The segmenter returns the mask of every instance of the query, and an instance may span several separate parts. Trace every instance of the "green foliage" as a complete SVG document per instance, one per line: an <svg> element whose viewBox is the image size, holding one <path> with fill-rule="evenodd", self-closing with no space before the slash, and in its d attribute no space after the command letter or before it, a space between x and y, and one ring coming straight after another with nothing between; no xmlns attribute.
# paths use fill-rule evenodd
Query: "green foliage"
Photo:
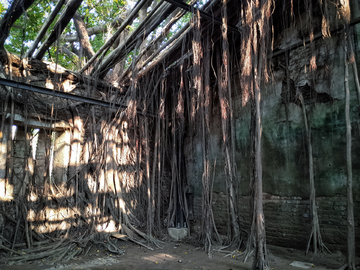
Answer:
<svg viewBox="0 0 360 270"><path fill-rule="evenodd" d="M1 1L0 3L0 16L2 17L4 12L5 12L6 9L3 3Z"/></svg>
<svg viewBox="0 0 360 270"><path fill-rule="evenodd" d="M10 34L4 46L9 52L24 56L28 49L32 46L33 42L46 19L55 7L56 2L49 0L38 0L28 9L24 15L19 18L11 29ZM100 24L109 24L115 17L121 15L125 10L126 0L112 0L108 1L102 0L85 0L80 7L78 11L83 18L87 28L97 26ZM63 54L58 52L57 47L61 48L62 46L71 47L71 43L66 43L64 39L60 39L59 42L55 42L44 57L45 60L52 61L58 61L58 63L66 68L70 69L79 68L76 57ZM106 34L100 33L90 37L90 41L95 52L104 44L106 38ZM73 22L71 21L64 30L63 35L76 34L76 30ZM6 4L4 0L0 0L0 20L6 12ZM58 18L65 9L62 9L50 26L44 39L48 36L56 23ZM79 46L77 42L74 45L78 50Z"/></svg>
<svg viewBox="0 0 360 270"><path fill-rule="evenodd" d="M37 0L26 12L26 13L17 20L11 29L10 34L5 44L5 48L10 52L19 55L24 56L33 43L43 24L54 9L56 5L56 1L52 0ZM126 12L127 0L84 0L78 11L80 15L83 19L87 28L106 24L107 28L101 33L90 36L90 42L95 52L101 48L108 37L114 33L115 29L111 29L110 22L118 16L120 16ZM79 60L75 55L68 55L62 52L61 48L65 47L70 50L73 48L80 50L79 42L68 43L64 38L61 38L53 44L45 55L44 60L57 62L62 66L71 70L76 70L80 67ZM186 13L173 27L163 42L169 39L189 21L192 15L191 13ZM72 19L63 32L61 36L70 35L77 35L75 26ZM49 28L42 42L47 38L54 27L58 19L64 11L64 6ZM0 19L4 16L7 6L6 0L0 0ZM168 23L164 21L147 40L149 41L160 33L162 27ZM136 18L130 27L125 28L130 32L137 28L140 22ZM128 56L126 62L126 66L130 65L133 55L132 51ZM202 3L208 1L202 0ZM112 52L109 49L107 53Z"/></svg>
<svg viewBox="0 0 360 270"><path fill-rule="evenodd" d="M46 0L44 1L39 1L28 9L24 15L19 18L11 29L9 38L6 40L5 48L10 52L18 54L24 54L31 44L34 39L41 28L42 24L45 20L46 13L49 13L50 9L50 0Z"/></svg>
<svg viewBox="0 0 360 270"><path fill-rule="evenodd" d="M112 20L117 16L124 12L126 3L124 0L113 0L109 1L99 0L101 1L95 0L86 0L83 4L78 10L80 14L84 16L87 27L92 27L104 23L106 23Z"/></svg>

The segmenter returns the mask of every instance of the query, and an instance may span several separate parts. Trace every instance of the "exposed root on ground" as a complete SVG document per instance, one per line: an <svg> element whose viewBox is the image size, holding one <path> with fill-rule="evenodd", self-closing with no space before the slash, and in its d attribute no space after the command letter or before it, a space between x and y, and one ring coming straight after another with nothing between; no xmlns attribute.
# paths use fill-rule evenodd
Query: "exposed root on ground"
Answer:
<svg viewBox="0 0 360 270"><path fill-rule="evenodd" d="M51 238L47 236L50 239L43 241L33 242L33 248L13 249L9 248L2 244L2 240L7 240L1 237L0 242L0 252L2 257L0 260L0 264L9 264L22 263L37 260L41 260L46 259L52 261L52 264L71 260L80 255L86 256L91 248L93 246L102 247L110 252L121 256L125 251L119 248L117 244L111 237L125 241L130 241L150 250L154 250L150 245L160 248L163 242L157 239L150 237L130 224L121 226L121 231L125 234L111 233L99 233L88 236L83 235L77 238L73 237L69 238L69 229L62 238Z"/></svg>

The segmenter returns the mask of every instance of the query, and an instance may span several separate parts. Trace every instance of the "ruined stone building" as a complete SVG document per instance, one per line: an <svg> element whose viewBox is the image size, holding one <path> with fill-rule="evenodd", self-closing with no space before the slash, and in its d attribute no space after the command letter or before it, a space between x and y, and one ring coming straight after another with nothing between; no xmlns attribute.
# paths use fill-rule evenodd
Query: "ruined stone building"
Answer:
<svg viewBox="0 0 360 270"><path fill-rule="evenodd" d="M47 1L20 0L11 2L1 14L0 45L0 254L8 254L21 244L28 249L47 239L63 239L57 247L60 260L84 252L89 243L107 239L106 248L121 253L120 249L109 240L111 235L122 235L142 245L159 245L158 239L169 234L177 240L183 237L197 236L209 254L213 244L232 245L248 252L255 250L254 269L266 269L266 243L310 251L339 250L348 256L349 269L355 269L354 256L360 249L360 92L358 64L360 60L360 3L356 0L211 0L202 2L173 0L159 1L139 0L131 7L116 1L102 1L116 6L112 20L94 19L94 14L100 15L101 7L91 0ZM23 258L15 252L11 257L5 256L2 263ZM43 256L55 256L50 251Z"/></svg>

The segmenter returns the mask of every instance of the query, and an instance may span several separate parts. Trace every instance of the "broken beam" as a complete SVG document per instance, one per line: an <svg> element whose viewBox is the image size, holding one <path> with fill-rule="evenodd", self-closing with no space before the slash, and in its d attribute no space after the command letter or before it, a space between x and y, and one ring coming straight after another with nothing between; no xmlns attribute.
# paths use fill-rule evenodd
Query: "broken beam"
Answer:
<svg viewBox="0 0 360 270"><path fill-rule="evenodd" d="M164 0L172 4L189 12L196 14L197 10L198 11L200 12L200 16L203 18L214 21L217 24L221 26L222 25L222 21L220 19L216 18L205 12L201 10L187 4L183 2L179 2L176 0ZM239 29L234 26L230 25L228 25L228 29L229 29L237 33L239 33Z"/></svg>
<svg viewBox="0 0 360 270"><path fill-rule="evenodd" d="M117 104L105 101L72 94L49 89L42 87L32 85L1 78L0 79L0 85L12 87L24 90L42 94L49 95L56 97L74 100L94 105L111 108L122 108L126 109L128 105ZM137 113L141 114L145 114L138 110L137 109ZM146 116L150 116L152 115L146 114Z"/></svg>

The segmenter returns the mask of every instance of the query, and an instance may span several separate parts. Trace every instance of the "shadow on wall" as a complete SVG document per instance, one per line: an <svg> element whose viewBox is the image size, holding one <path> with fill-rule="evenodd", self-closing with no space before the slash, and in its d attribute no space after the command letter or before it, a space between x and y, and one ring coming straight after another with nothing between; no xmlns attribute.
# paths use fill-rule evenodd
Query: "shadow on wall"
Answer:
<svg viewBox="0 0 360 270"><path fill-rule="evenodd" d="M0 143L0 149L6 153L10 141L12 146L11 157L4 158L8 163L2 162L4 175L0 179L0 232L8 243L24 243L27 229L34 238L39 240L44 239L43 233L58 237L66 231L78 235L88 232L119 232L126 216L134 226L141 228L146 226L146 188L143 173L144 164L136 162L136 147L140 142L131 142L128 137L127 124L123 123L120 130L109 128L92 141L83 141L83 135L81 129L67 130L53 130L28 128L28 133L23 126L19 126L11 139L5 143ZM165 209L155 209L164 213Z"/></svg>

